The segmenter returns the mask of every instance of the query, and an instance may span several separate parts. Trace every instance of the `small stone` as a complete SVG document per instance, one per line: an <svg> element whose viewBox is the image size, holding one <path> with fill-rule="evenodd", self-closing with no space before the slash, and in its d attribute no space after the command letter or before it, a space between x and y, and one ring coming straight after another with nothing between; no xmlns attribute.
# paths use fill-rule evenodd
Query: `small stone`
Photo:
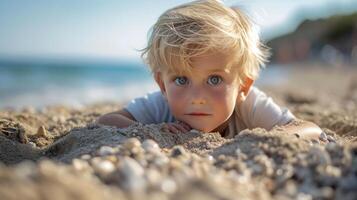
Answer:
<svg viewBox="0 0 357 200"><path fill-rule="evenodd" d="M209 163L213 164L215 160L213 156L209 155L205 155L204 157Z"/></svg>
<svg viewBox="0 0 357 200"><path fill-rule="evenodd" d="M175 193L177 189L177 185L176 185L175 181L174 181L171 179L168 178L164 180L161 184L161 190L166 193L171 194Z"/></svg>
<svg viewBox="0 0 357 200"><path fill-rule="evenodd" d="M161 174L158 170L149 168L148 170L147 168L145 175L146 179L150 185L158 185L162 182L162 178Z"/></svg>
<svg viewBox="0 0 357 200"><path fill-rule="evenodd" d="M134 138L130 138L125 141L123 146L126 148L130 150L134 148L140 147L141 146L141 142L137 138L133 137Z"/></svg>
<svg viewBox="0 0 357 200"><path fill-rule="evenodd" d="M15 173L17 177L21 177L26 178L32 176L37 173L38 170L36 166L36 163L28 160L25 160L16 165L16 167L14 169L14 173Z"/></svg>
<svg viewBox="0 0 357 200"><path fill-rule="evenodd" d="M260 154L262 155L256 155L253 160L257 163L254 165L253 166L253 170L254 172L259 174L263 174L267 176L271 176L273 174L274 170L273 171L274 166L274 162L268 157L264 154Z"/></svg>
<svg viewBox="0 0 357 200"><path fill-rule="evenodd" d="M311 195L303 193L298 193L296 199L299 200L312 200L313 199Z"/></svg>
<svg viewBox="0 0 357 200"><path fill-rule="evenodd" d="M327 167L326 165L325 171L327 175L334 177L340 177L342 173L340 168L330 165L328 165Z"/></svg>
<svg viewBox="0 0 357 200"><path fill-rule="evenodd" d="M325 132L322 132L319 137L319 139L323 141L327 141L327 136Z"/></svg>
<svg viewBox="0 0 357 200"><path fill-rule="evenodd" d="M139 163L135 160L129 157L125 157L123 158L125 159L121 160L120 167L122 173L125 178L123 185L125 188L133 192L134 191L142 191L144 188L146 183L144 177L144 170Z"/></svg>
<svg viewBox="0 0 357 200"><path fill-rule="evenodd" d="M27 136L25 129L20 125L18 131L18 137L20 142L24 144L26 144L30 141L29 140Z"/></svg>
<svg viewBox="0 0 357 200"><path fill-rule="evenodd" d="M119 160L118 159L115 155L109 155L111 156L107 156L104 158L113 163L115 163Z"/></svg>
<svg viewBox="0 0 357 200"><path fill-rule="evenodd" d="M174 146L171 152L171 157L176 157L186 154L185 149L181 146Z"/></svg>
<svg viewBox="0 0 357 200"><path fill-rule="evenodd" d="M334 152L334 151L338 151L339 149L338 144L336 143L330 142L332 143L327 143L325 147L327 151Z"/></svg>
<svg viewBox="0 0 357 200"><path fill-rule="evenodd" d="M112 155L116 152L115 151L112 147L108 146L104 146L100 147L100 148L98 152L99 157L100 156L105 156Z"/></svg>
<svg viewBox="0 0 357 200"><path fill-rule="evenodd" d="M47 132L44 126L40 126L37 131L37 134L38 136L47 138L48 137Z"/></svg>
<svg viewBox="0 0 357 200"><path fill-rule="evenodd" d="M339 185L342 190L347 191L357 191L357 177L354 175L351 174L347 176L340 180L340 181Z"/></svg>
<svg viewBox="0 0 357 200"><path fill-rule="evenodd" d="M79 171L83 171L89 169L90 167L88 163L87 162L80 159L73 159L72 162L73 167L77 170Z"/></svg>
<svg viewBox="0 0 357 200"><path fill-rule="evenodd" d="M29 142L28 144L33 148L37 148L37 145L33 142Z"/></svg>
<svg viewBox="0 0 357 200"><path fill-rule="evenodd" d="M330 187L324 187L320 189L320 194L321 192L320 196L322 196L319 198L324 199L331 199L333 198L334 190Z"/></svg>
<svg viewBox="0 0 357 200"><path fill-rule="evenodd" d="M82 154L80 158L84 160L88 160L92 158L91 157L89 154L83 154L83 156Z"/></svg>
<svg viewBox="0 0 357 200"><path fill-rule="evenodd" d="M321 148L322 147L317 146L313 146L312 148L311 146L309 153L308 151L308 156L307 158L310 163L316 165L321 165L319 164L326 165L331 163L331 159L328 153Z"/></svg>
<svg viewBox="0 0 357 200"><path fill-rule="evenodd" d="M145 151L154 153L160 151L159 145L153 140L149 139L145 140L142 144L142 147Z"/></svg>
<svg viewBox="0 0 357 200"><path fill-rule="evenodd" d="M167 164L168 162L169 164L170 159L166 156L162 154L158 154L160 155L157 155L154 159L153 163L157 166L163 166Z"/></svg>
<svg viewBox="0 0 357 200"><path fill-rule="evenodd" d="M294 168L289 164L284 164L282 165L277 169L275 173L276 173L276 178L278 182L283 182L287 180L293 176L294 174Z"/></svg>
<svg viewBox="0 0 357 200"><path fill-rule="evenodd" d="M113 163L107 160L97 159L99 158L95 158L91 160L91 164L92 164L94 170L101 175L105 175L104 176L109 174L115 170L115 167Z"/></svg>
<svg viewBox="0 0 357 200"><path fill-rule="evenodd" d="M336 141L334 137L330 135L329 136L328 134L327 139L330 143L336 143Z"/></svg>
<svg viewBox="0 0 357 200"><path fill-rule="evenodd" d="M247 159L247 155L240 150L242 149L237 148L235 151L235 155L236 155L238 159L242 160L246 160Z"/></svg>

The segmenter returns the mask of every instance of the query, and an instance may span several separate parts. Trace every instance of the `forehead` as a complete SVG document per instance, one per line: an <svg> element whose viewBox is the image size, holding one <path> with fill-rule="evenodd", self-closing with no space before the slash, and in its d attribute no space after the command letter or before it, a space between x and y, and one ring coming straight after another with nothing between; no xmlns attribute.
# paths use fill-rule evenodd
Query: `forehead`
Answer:
<svg viewBox="0 0 357 200"><path fill-rule="evenodd" d="M226 55L221 53L208 53L199 56L193 57L191 59L191 64L192 70L196 70L215 71L229 71L230 69L230 65L229 67L230 61L229 56Z"/></svg>
<svg viewBox="0 0 357 200"><path fill-rule="evenodd" d="M228 73L232 71L232 67L233 63L230 55L225 54L218 52L208 52L201 55L195 56L190 58L188 64L184 63L180 63L176 60L177 63L168 70L169 73L179 74L183 74L192 73L195 71L206 72L224 72Z"/></svg>

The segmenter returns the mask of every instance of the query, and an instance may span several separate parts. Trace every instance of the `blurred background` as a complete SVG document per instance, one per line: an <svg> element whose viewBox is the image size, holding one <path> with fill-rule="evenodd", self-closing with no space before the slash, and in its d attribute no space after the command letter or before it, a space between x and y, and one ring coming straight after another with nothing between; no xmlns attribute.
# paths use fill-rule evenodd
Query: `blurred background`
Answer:
<svg viewBox="0 0 357 200"><path fill-rule="evenodd" d="M136 0L130 1L104 0L39 0L33 1L11 0L0 0L0 108L20 109L29 105L38 108L58 104L76 107L99 102L124 102L132 98L158 89L151 77L147 67L141 62L139 49L145 47L148 30L165 10L190 1L184 0ZM271 48L273 54L267 68L263 70L257 85L279 84L289 78L288 68L294 64L305 65L317 64L323 68L357 68L357 0L313 0L307 1L287 0L249 0L243 1L227 0L223 2L229 6L239 6L255 21L263 41Z"/></svg>

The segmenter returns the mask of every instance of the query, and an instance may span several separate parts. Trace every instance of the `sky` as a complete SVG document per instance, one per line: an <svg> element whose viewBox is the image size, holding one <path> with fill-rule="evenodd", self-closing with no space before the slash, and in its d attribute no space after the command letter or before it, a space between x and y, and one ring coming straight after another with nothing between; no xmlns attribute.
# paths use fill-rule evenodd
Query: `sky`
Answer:
<svg viewBox="0 0 357 200"><path fill-rule="evenodd" d="M32 1L22 0L0 0L0 57L23 57L84 58L123 59L139 59L140 55L138 49L145 47L147 39L147 32L161 14L168 9L183 3L191 2L187 0L103 0L36 0ZM260 28L261 36L266 39L294 30L300 21L307 17L313 19L328 16L335 13L349 13L357 10L357 0L311 0L307 1L295 0L224 0L225 5L239 5L251 16Z"/></svg>

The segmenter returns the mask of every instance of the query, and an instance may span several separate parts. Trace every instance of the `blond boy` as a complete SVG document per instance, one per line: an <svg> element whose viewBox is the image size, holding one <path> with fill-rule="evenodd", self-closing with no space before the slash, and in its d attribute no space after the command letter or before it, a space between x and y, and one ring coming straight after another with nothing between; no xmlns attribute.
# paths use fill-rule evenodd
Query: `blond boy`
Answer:
<svg viewBox="0 0 357 200"><path fill-rule="evenodd" d="M147 46L143 51L142 56L150 67L156 81L161 90L133 100L121 110L103 115L96 122L100 124L116 126L120 128L127 127L136 122L140 122L144 124L163 123L166 130L175 133L186 132L192 129L208 132L219 132L224 136L230 138L246 128L250 129L260 127L269 130L277 126L282 126L287 134L294 134L300 137L318 140L322 132L320 128L313 123L296 119L289 110L281 108L270 98L253 85L258 76L260 69L266 61L268 56L268 51L262 44L248 17L237 8L231 8L216 0L208 0L206 1L196 1L173 8L163 13L153 27Z"/></svg>

